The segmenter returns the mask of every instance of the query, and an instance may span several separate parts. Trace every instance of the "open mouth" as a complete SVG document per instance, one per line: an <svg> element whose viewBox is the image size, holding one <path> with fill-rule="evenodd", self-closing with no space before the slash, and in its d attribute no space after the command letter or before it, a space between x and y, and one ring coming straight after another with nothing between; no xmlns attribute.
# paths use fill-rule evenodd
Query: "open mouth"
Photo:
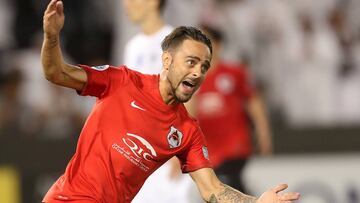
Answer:
<svg viewBox="0 0 360 203"><path fill-rule="evenodd" d="M182 84L191 88L195 87L195 84L192 82L188 81L184 81L181 83L184 83Z"/></svg>
<svg viewBox="0 0 360 203"><path fill-rule="evenodd" d="M182 86L183 86L186 93L192 93L194 90L196 86L196 82L189 80L185 80L182 82Z"/></svg>

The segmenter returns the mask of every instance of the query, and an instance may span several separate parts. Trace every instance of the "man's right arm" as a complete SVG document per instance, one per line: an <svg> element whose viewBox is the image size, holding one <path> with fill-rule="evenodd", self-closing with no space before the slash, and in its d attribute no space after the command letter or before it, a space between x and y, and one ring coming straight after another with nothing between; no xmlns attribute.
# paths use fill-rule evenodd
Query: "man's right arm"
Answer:
<svg viewBox="0 0 360 203"><path fill-rule="evenodd" d="M44 14L43 20L44 38L41 54L41 58L43 69L46 79L58 85L71 88L78 90L82 90L87 82L87 77L86 72L82 69L76 66L65 63L61 52L60 43L60 32L64 24L64 20L65 18L63 10L63 5L62 1L52 0L49 4Z"/></svg>

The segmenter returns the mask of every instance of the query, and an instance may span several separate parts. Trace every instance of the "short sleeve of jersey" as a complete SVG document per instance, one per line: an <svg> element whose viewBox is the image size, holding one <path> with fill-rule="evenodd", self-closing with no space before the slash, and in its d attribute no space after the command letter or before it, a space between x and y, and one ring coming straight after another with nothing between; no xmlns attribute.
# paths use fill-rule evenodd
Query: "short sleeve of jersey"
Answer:
<svg viewBox="0 0 360 203"><path fill-rule="evenodd" d="M246 67L240 67L237 75L238 79L238 84L241 95L246 98L250 98L256 91L255 82L252 78L250 74L247 70Z"/></svg>
<svg viewBox="0 0 360 203"><path fill-rule="evenodd" d="M182 172L185 173L191 172L203 168L212 168L211 161L210 163L209 157L208 150L207 150L205 138L202 132L199 127L198 128L194 134L192 140L192 144L191 142L190 147L181 154L177 156L180 159Z"/></svg>
<svg viewBox="0 0 360 203"><path fill-rule="evenodd" d="M117 87L125 83L128 72L126 67L115 67L107 65L101 66L92 67L85 65L78 65L86 72L87 76L87 83L82 91L78 91L78 94L85 96L94 96L100 98L104 96L112 91Z"/></svg>

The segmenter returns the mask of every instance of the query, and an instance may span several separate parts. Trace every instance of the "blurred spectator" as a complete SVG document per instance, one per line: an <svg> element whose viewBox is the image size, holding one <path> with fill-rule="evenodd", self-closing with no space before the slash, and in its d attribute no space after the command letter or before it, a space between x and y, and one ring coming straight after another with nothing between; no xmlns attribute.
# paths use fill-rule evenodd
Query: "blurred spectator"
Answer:
<svg viewBox="0 0 360 203"><path fill-rule="evenodd" d="M301 37L302 46L297 49L300 50L297 62L288 68L288 72L284 76L288 81L284 93L284 111L287 119L292 126L301 127L312 127L317 126L328 127L344 125L353 125L359 122L360 118L360 110L359 105L360 101L359 70L359 65L356 60L356 38L349 23L345 15L347 6L346 1L335 1L328 5L321 15L312 13L307 10L299 10L299 24L302 30ZM299 100L298 97L307 99Z"/></svg>
<svg viewBox="0 0 360 203"><path fill-rule="evenodd" d="M0 83L2 77L1 77L4 73L3 67L5 66L6 62L6 53L9 49L14 47L15 40L13 36L13 32L14 10L14 3L10 0L0 0Z"/></svg>
<svg viewBox="0 0 360 203"><path fill-rule="evenodd" d="M2 76L4 77L1 78L0 89L0 136L12 136L13 139L17 138L33 128L36 128L40 123L36 122L37 118L32 116L31 117L31 121L29 118L32 113L30 109L23 105L20 101L19 88L23 81L23 77L20 71L13 69Z"/></svg>
<svg viewBox="0 0 360 203"><path fill-rule="evenodd" d="M12 53L14 67L11 67L15 70L18 71L21 76L21 83L19 82L14 94L19 95L15 98L20 106L26 107L26 111L19 112L20 116L29 111L33 114L31 120L23 131L28 135L35 136L43 136L40 138L51 138L59 139L66 138L77 132L89 111L89 102L78 98L74 93L55 86L49 83L43 76L40 58L42 35L38 34L35 34L30 47L16 52ZM71 111L65 110L71 108Z"/></svg>
<svg viewBox="0 0 360 203"><path fill-rule="evenodd" d="M214 19L225 30L230 43L225 45L224 58L236 61L240 58L243 63L248 63L257 80L258 86L263 92L273 115L282 115L288 125L295 127L310 127L321 126L326 127L354 123L358 122L360 108L355 107L359 103L356 57L354 53L356 41L348 35L354 35L357 23L353 20L347 19L348 16L356 16L356 7L354 1L322 0L316 2L297 0L293 1L271 0L265 2L256 0L239 0L235 1L217 1L213 9ZM347 11L352 11L350 15ZM344 74L349 70L349 74Z"/></svg>
<svg viewBox="0 0 360 203"><path fill-rule="evenodd" d="M42 42L42 34L38 33L37 35L33 35L31 45L29 45L29 48L19 50L13 54L13 62L19 70L23 76L23 83L24 84L20 85L19 93L21 97L20 103L21 102L25 104L35 111L41 114L46 112L54 106L51 102L51 97L53 90L53 86L43 77L42 70L42 65L40 59L40 54Z"/></svg>
<svg viewBox="0 0 360 203"><path fill-rule="evenodd" d="M359 22L360 16L360 1L356 0L346 0L347 4L345 5L346 9L344 13L346 22L346 26L349 31L350 31L352 36L356 36L359 37L360 35L360 20Z"/></svg>
<svg viewBox="0 0 360 203"><path fill-rule="evenodd" d="M162 52L161 47L161 41L172 31L173 27L166 24L162 18L162 12L165 6L165 0L139 0L135 1L129 0L125 0L125 11L131 21L135 24L140 26L141 31L128 41L125 47L124 56L124 64L131 69L147 74L159 74L162 68L161 57Z"/></svg>
<svg viewBox="0 0 360 203"><path fill-rule="evenodd" d="M113 0L114 6L116 9L121 11L123 12L114 12L114 35L112 47L111 58L111 64L118 65L123 65L124 63L124 48L128 41L139 32L140 32L140 27L131 22L130 20L127 16L125 5L125 0Z"/></svg>
<svg viewBox="0 0 360 203"><path fill-rule="evenodd" d="M272 141L270 129L263 101L258 91L256 91L254 84L247 70L243 65L227 63L220 58L220 53L222 41L222 33L218 30L208 26L204 26L204 30L212 40L213 48L212 65L203 83L195 97L196 111L197 118L207 140L209 152L215 171L220 178L227 184L241 191L246 192L242 179L242 172L253 151L252 144L251 133L253 124L257 141L259 145L259 152L263 155L270 155L272 152ZM251 120L248 120L248 115Z"/></svg>
<svg viewBox="0 0 360 203"><path fill-rule="evenodd" d="M301 44L298 48L299 51L295 61L287 69L284 76L286 84L283 89L284 102L283 103L286 120L293 126L299 127L303 126L327 126L335 124L336 119L335 106L336 96L337 70L340 64L340 59L341 55L340 48L335 35L330 28L320 21L316 21L312 16L305 13L299 13L299 25L301 29Z"/></svg>
<svg viewBox="0 0 360 203"><path fill-rule="evenodd" d="M176 0L167 0L166 4L162 12L163 18L165 22L169 24L175 26L185 25L190 26L188 25L194 26L198 25L201 20L202 15L203 11L209 4L213 0L184 0L180 1ZM114 0L114 7L121 10L121 8L126 12L115 12L115 16L114 18L115 24L114 31L114 39L112 57L112 64L124 64L125 59L118 56L124 56L124 47L133 36L138 34L139 31L143 32L142 31L141 25L137 23L135 24L129 21L126 15L128 11L124 7L124 2L127 0Z"/></svg>
<svg viewBox="0 0 360 203"><path fill-rule="evenodd" d="M284 69L291 64L298 54L297 54L299 43L298 30L295 23L295 17L290 6L288 1L278 0L260 1L262 0L238 0L236 1L217 1L213 8L213 21L223 29L228 40L224 44L223 58L229 61L238 62L245 64L249 64L251 71L255 76L258 88L262 90L272 112L281 111L282 105L282 87L284 83L283 74Z"/></svg>
<svg viewBox="0 0 360 203"><path fill-rule="evenodd" d="M14 8L13 2L10 0L0 0L0 53L13 46L14 41L12 29L13 28Z"/></svg>
<svg viewBox="0 0 360 203"><path fill-rule="evenodd" d="M338 5L328 12L328 22L336 37L340 48L340 54L338 72L338 81L336 85L337 94L336 107L333 108L336 109L336 125L356 125L360 120L360 110L359 106L360 102L360 75L359 50L359 38L357 37L357 33L352 30L350 25L351 21L347 19L351 16L346 15L346 8L349 8L346 0L345 2L338 2Z"/></svg>
<svg viewBox="0 0 360 203"><path fill-rule="evenodd" d="M168 4L167 8L164 13L165 19L173 25L176 26L180 26L184 25L189 26L197 26L201 22L204 12L210 4L211 4L212 0L180 0L182 1L176 0L168 0Z"/></svg>

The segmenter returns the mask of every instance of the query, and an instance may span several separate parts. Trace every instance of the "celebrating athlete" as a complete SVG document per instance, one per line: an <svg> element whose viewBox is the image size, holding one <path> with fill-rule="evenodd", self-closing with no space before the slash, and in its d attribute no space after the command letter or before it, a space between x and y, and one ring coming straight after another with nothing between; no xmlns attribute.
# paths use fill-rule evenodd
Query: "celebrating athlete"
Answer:
<svg viewBox="0 0 360 203"><path fill-rule="evenodd" d="M192 27L178 27L163 40L162 71L160 75L145 75L129 69L125 66L115 67L107 65L94 67L83 65L76 66L65 63L61 54L59 34L64 24L63 1L52 0L45 11L43 24L44 38L41 57L45 76L48 80L58 85L74 89L81 95L88 95L97 97L97 101L84 126L78 141L76 152L68 164L65 172L54 184L44 198L43 202L48 203L73 202L80 203L93 203L97 202L116 203L126 203L132 200L148 176L169 159L175 155L181 160L181 168L184 173L189 173L195 182L205 202L236 203L289 203L299 198L299 194L291 192L281 194L277 193L287 188L287 184L282 184L264 193L258 198L246 195L220 182L211 167L204 137L197 123L189 117L187 112L182 103L188 101L201 84L210 65L212 50L211 42L201 31Z"/></svg>

